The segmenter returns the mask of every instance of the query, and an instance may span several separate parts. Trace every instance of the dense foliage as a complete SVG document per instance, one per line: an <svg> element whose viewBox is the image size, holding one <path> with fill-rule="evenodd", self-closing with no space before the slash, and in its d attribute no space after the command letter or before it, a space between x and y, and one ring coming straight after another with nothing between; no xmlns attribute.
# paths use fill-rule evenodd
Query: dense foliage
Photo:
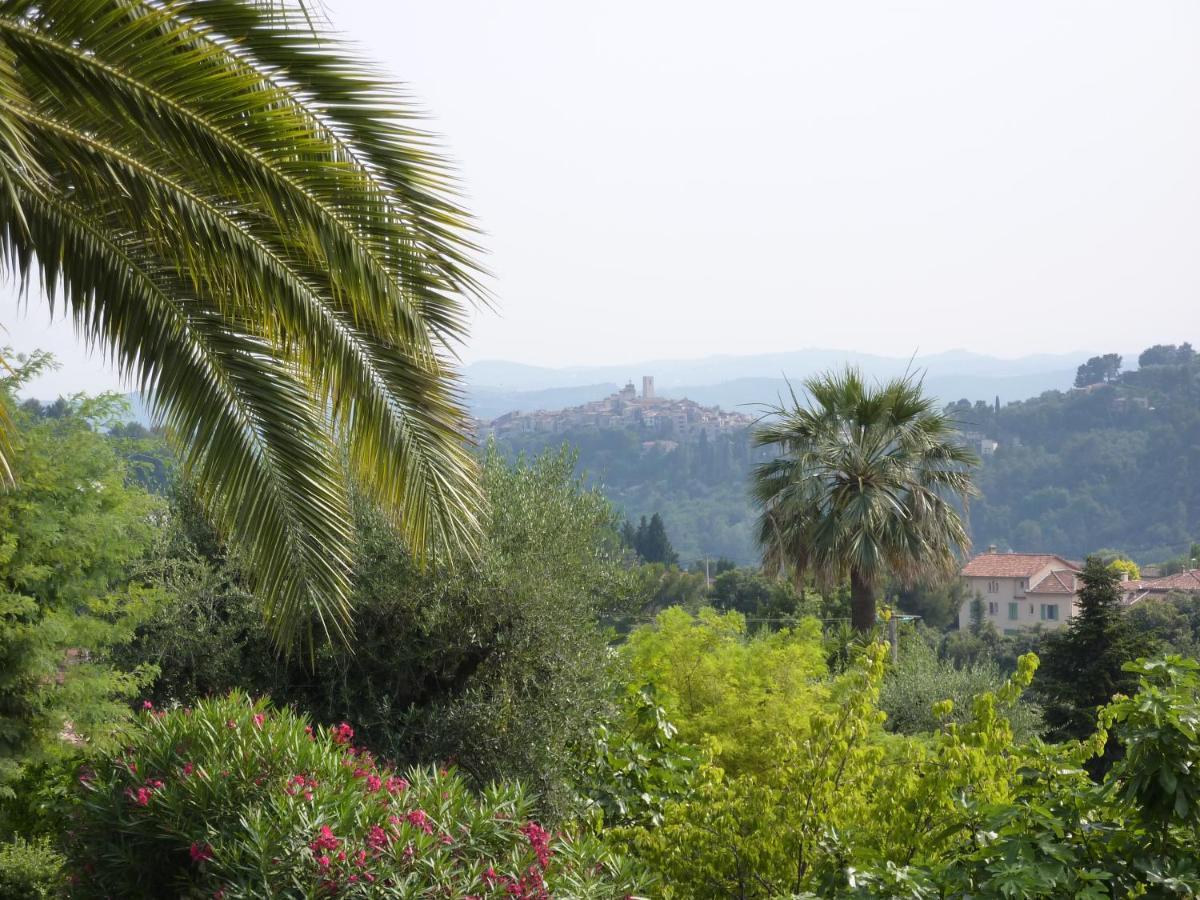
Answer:
<svg viewBox="0 0 1200 900"><path fill-rule="evenodd" d="M190 530L159 564L174 601L143 627L126 661L154 664L162 673L147 694L158 702L181 701L242 687L297 706L322 722L353 720L365 744L403 763L451 758L481 786L498 777L518 778L536 790L543 808L561 814L570 798L569 776L590 743L590 729L611 710L609 661L598 618L636 602L638 586L624 565L613 513L601 495L583 489L573 474L574 458L563 452L509 465L493 453L483 464L484 492L490 503L480 555L422 568L392 529L366 503L359 507L352 596L356 611L351 654L332 644L321 647L311 659L276 660L237 565L177 503L177 526Z"/></svg>
<svg viewBox="0 0 1200 900"><path fill-rule="evenodd" d="M1166 362L1148 364L1085 391L1049 392L1037 398L1005 405L997 411L991 404L959 402L949 408L962 427L998 440L999 448L984 463L978 480L982 496L970 506L974 543L1028 551L1046 550L1078 559L1102 547L1116 547L1143 563L1181 556L1200 535L1200 447L1200 356L1170 353Z"/></svg>
<svg viewBox="0 0 1200 900"><path fill-rule="evenodd" d="M24 765L67 753L72 741L102 739L106 728L122 717L128 700L149 677L141 667L115 668L108 657L113 648L130 639L137 623L157 607L161 594L138 567L154 540L155 517L162 511L158 501L128 480L128 469L113 445L96 430L121 411L116 397L66 401L49 409L27 403L13 413L18 432L13 463L15 485L0 494L0 797Z"/></svg>
<svg viewBox="0 0 1200 900"><path fill-rule="evenodd" d="M890 731L906 734L933 733L947 722L965 724L970 718L973 699L977 696L999 690L1006 678L999 665L991 658L972 660L959 664L947 658L939 658L936 649L920 636L902 635L898 662L888 669L881 687L879 707L887 716L884 725ZM1024 697L1008 711L1015 739L1023 740L1040 735L1045 729L1040 707ZM948 712L937 704L949 700L953 705Z"/></svg>
<svg viewBox="0 0 1200 900"><path fill-rule="evenodd" d="M705 747L722 767L734 772L760 772L773 766L777 742L794 739L805 730L810 713L827 693L820 679L826 669L819 625L812 619L803 620L793 629L747 633L745 619L736 612L723 613L703 608L696 617L676 607L660 612L653 626L642 627L631 634L622 653L634 691L645 684L653 685L655 701L662 706L683 741Z"/></svg>
<svg viewBox="0 0 1200 900"><path fill-rule="evenodd" d="M408 897L453 896L544 898L552 896L607 898L624 896L631 887L629 873L591 839L548 831L532 818L529 796L517 788L495 787L476 795L455 772L426 767L397 772L354 744L354 729L345 722L327 729L314 728L299 716L237 694L162 713L146 709L122 735L118 753L90 758L79 771L68 844L73 870L73 897L214 896L222 898L276 896Z"/></svg>
<svg viewBox="0 0 1200 900"><path fill-rule="evenodd" d="M626 428L601 430L580 428L557 433L532 433L503 436L499 447L511 457L567 444L579 453L579 468L591 484L599 486L617 509L633 521L660 513L671 545L683 560L725 557L746 565L758 560L753 537L753 514L748 496L748 476L751 465L764 457L752 447L746 431L661 442L662 435Z"/></svg>

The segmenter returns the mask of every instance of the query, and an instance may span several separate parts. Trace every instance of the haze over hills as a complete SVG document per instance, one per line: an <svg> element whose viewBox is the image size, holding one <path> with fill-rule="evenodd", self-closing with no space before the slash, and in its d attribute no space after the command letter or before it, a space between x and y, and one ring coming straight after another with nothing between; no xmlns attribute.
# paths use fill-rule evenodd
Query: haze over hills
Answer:
<svg viewBox="0 0 1200 900"><path fill-rule="evenodd" d="M813 373L849 363L858 366L869 376L885 378L911 371L922 372L927 389L941 401L1001 398L1002 402L1035 396L1047 390L1065 390L1071 386L1077 369L1092 353L1039 354L1007 359L960 350L915 357L888 357L847 351L812 348L793 352L676 360L660 359L629 364L595 367L547 368L500 360L479 361L463 367L472 414L487 420L514 410L559 409L606 397L630 379L640 382L640 375L654 375L658 395L733 409L774 401L787 390L787 381L796 384Z"/></svg>

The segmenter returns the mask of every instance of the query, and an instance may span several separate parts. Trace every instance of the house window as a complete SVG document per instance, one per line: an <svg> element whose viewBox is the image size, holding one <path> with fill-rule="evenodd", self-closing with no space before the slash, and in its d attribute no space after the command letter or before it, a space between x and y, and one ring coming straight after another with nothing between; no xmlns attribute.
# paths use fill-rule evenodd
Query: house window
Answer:
<svg viewBox="0 0 1200 900"><path fill-rule="evenodd" d="M993 580L988 582L988 593L999 593L999 581Z"/></svg>
<svg viewBox="0 0 1200 900"><path fill-rule="evenodd" d="M1058 613L1059 609L1057 604L1041 604L1041 620L1054 621L1058 620Z"/></svg>
<svg viewBox="0 0 1200 900"><path fill-rule="evenodd" d="M989 615L997 615L998 611L998 603L994 601L989 601L988 606L988 611Z"/></svg>
<svg viewBox="0 0 1200 900"><path fill-rule="evenodd" d="M1019 617L1019 604L1015 602L1010 602L1008 605L1008 618L1011 620L1017 620Z"/></svg>

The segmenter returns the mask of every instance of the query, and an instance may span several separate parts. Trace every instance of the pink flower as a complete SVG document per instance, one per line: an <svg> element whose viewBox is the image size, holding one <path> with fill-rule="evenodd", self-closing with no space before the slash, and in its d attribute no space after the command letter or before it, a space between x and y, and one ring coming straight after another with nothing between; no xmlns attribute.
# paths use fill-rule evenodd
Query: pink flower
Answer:
<svg viewBox="0 0 1200 900"><path fill-rule="evenodd" d="M541 867L545 868L548 864L551 853L549 846L550 834L536 822L530 821L519 830L527 837Z"/></svg>
<svg viewBox="0 0 1200 900"><path fill-rule="evenodd" d="M386 781L385 788L388 794L393 795L403 792L409 787L409 783L403 778L393 776L389 776Z"/></svg>
<svg viewBox="0 0 1200 900"><path fill-rule="evenodd" d="M341 841L334 834L328 825L322 825L318 837L310 844L310 848L315 854L322 850L335 850L341 845Z"/></svg>
<svg viewBox="0 0 1200 900"><path fill-rule="evenodd" d="M193 773L194 769L193 763L189 761L184 764L182 768L182 773L185 777L189 776Z"/></svg>
<svg viewBox="0 0 1200 900"><path fill-rule="evenodd" d="M386 831L381 827L377 825L370 825L366 841L367 845L374 850L382 850L386 848L390 840Z"/></svg>
<svg viewBox="0 0 1200 900"><path fill-rule="evenodd" d="M428 820L426 813L422 810L418 809L407 813L405 817L409 823L424 830L428 834L433 834L433 829L432 825Z"/></svg>
<svg viewBox="0 0 1200 900"><path fill-rule="evenodd" d="M355 865L359 867L363 866L366 861L367 854L365 850L359 850L355 857Z"/></svg>
<svg viewBox="0 0 1200 900"><path fill-rule="evenodd" d="M265 716L260 713L256 713L253 717L253 721L255 728L261 729L263 724L265 720Z"/></svg>
<svg viewBox="0 0 1200 900"><path fill-rule="evenodd" d="M197 863L213 859L213 855L211 847L207 844L193 842L190 847L189 851L192 862Z"/></svg>
<svg viewBox="0 0 1200 900"><path fill-rule="evenodd" d="M381 778L374 774L370 774L366 780L366 789L368 793L375 793L381 790L383 783Z"/></svg>
<svg viewBox="0 0 1200 900"><path fill-rule="evenodd" d="M354 738L354 731L348 723L343 722L332 729L333 738L336 743L341 744L346 744Z"/></svg>
<svg viewBox="0 0 1200 900"><path fill-rule="evenodd" d="M149 710L153 708L153 702L147 699L142 701L142 710Z"/></svg>
<svg viewBox="0 0 1200 900"><path fill-rule="evenodd" d="M327 869L331 864L330 858L326 855L321 855L317 860L319 867L323 869Z"/></svg>
<svg viewBox="0 0 1200 900"><path fill-rule="evenodd" d="M226 726L227 728L232 730L237 728L237 724L235 720L231 719L226 721Z"/></svg>

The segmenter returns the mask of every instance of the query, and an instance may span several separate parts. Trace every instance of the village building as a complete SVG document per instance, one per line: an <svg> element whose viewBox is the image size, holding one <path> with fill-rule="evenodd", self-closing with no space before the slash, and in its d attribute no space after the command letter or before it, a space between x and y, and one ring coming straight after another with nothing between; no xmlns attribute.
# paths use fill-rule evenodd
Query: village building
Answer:
<svg viewBox="0 0 1200 900"><path fill-rule="evenodd" d="M965 600L959 612L959 627L964 630L970 625L972 601L978 599L982 602L984 619L992 623L999 631L1007 633L1037 625L1049 628L1061 627L1076 611L1079 565L1056 555L1023 553L999 553L994 546L967 562L960 573L967 588Z"/></svg>
<svg viewBox="0 0 1200 900"><path fill-rule="evenodd" d="M966 586L966 595L959 611L959 629L966 630L971 622L973 601L979 599L984 621L992 623L998 631L1010 634L1024 628L1039 626L1049 629L1059 628L1077 613L1081 564L1053 554L998 552L993 545L987 551L972 558L959 572ZM1122 602L1128 606L1150 596L1164 596L1173 592L1200 593L1200 568L1168 576L1130 580L1124 575L1121 582Z"/></svg>
<svg viewBox="0 0 1200 900"><path fill-rule="evenodd" d="M513 412L507 413L478 428L476 433L504 435L532 432L560 433L571 429L597 429L634 428L666 444L675 443L671 439L713 437L751 427L755 420L747 415L722 410L718 407L705 407L691 400L662 398L656 395L653 376L643 376L641 397L632 381L609 397L559 411Z"/></svg>

